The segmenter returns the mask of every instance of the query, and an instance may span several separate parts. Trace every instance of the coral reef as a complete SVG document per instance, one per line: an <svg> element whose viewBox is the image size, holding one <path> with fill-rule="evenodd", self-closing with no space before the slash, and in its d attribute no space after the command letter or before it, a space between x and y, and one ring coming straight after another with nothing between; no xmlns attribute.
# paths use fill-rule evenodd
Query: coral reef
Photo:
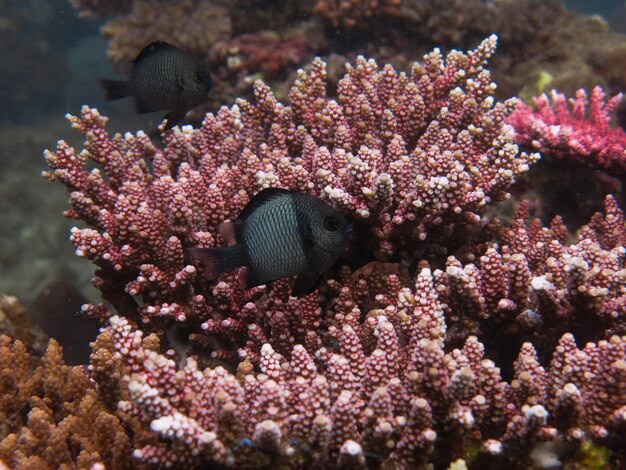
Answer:
<svg viewBox="0 0 626 470"><path fill-rule="evenodd" d="M605 101L605 92L599 87L594 87L588 99L585 89L578 90L575 97L568 100L565 95L553 90L549 97L545 94L533 99L533 108L520 101L516 110L507 118L507 122L513 126L516 132L515 140L519 145L536 150L551 157L569 159L593 169L598 169L622 179L626 174L626 134L623 129L610 127L612 114L620 104L623 98L621 93Z"/></svg>
<svg viewBox="0 0 626 470"><path fill-rule="evenodd" d="M73 229L71 239L78 255L89 259L99 267L93 283L122 315L146 323L169 319L200 324L213 312L249 293L223 291L196 278L196 268L184 261L184 248L191 245L212 246L220 242L216 232L217 224L228 218L234 218L258 190L272 186L307 191L328 200L353 220L362 254L380 259L408 259L441 241L450 239L457 228L480 220L478 211L485 205L507 198L506 188L538 157L518 152L509 127L502 122L515 102L498 103L491 96L495 86L482 65L496 47L493 36L467 55L452 51L444 62L438 50L424 57L424 64L416 63L409 76L360 58L339 83L338 101L327 98L324 63L316 59L309 73L301 71L289 95L289 107L278 103L264 83L255 83L256 104L239 99L236 105L206 116L201 129L181 128L164 134L164 149L159 149L143 134L109 137L104 128L107 119L85 106L80 117L69 116L74 128L86 136L85 151L77 152L61 140L56 152L45 152L51 170L44 176L67 185L72 208L65 215L87 221L93 228ZM89 172L84 167L89 160L100 167ZM102 308L91 306L87 312L97 317ZM214 297L199 293L216 288Z"/></svg>
<svg viewBox="0 0 626 470"><path fill-rule="evenodd" d="M15 469L98 468L98 464L107 468L137 468L131 458L134 443L132 435L139 443L143 434L149 443L152 438L137 425L131 433L133 419L125 416L122 424L115 411L105 404L84 367L69 367L63 363L61 347L54 340L50 340L43 358L31 357L23 343L5 336L0 336L0 373L2 377L0 388L0 464Z"/></svg>
<svg viewBox="0 0 626 470"><path fill-rule="evenodd" d="M42 120L37 128L6 124L0 131L2 232L0 236L1 291L17 293L29 312L12 296L0 295L0 469L267 468L336 468L427 469L626 468L626 227L623 196L626 113L626 38L610 31L603 19L571 13L558 0L70 0L81 16L103 20L110 61L120 68L156 38L178 45L208 63L216 80L207 116L197 108L198 125L165 130L156 139L143 132L115 134L112 130L134 128L129 115L115 128L92 106L68 118L77 133L45 154L50 168L44 175L69 191L72 247L97 268L92 281L104 303L93 304L77 292L93 274L89 262L64 260L57 240L66 240L68 228L50 220L62 198L32 180L43 164L28 159L57 139L56 122L38 111L71 105L76 76L90 85L98 74L79 55L95 58L93 42L67 52L84 38L63 0L0 0L1 121ZM295 298L288 278L247 290L240 289L236 271L207 282L186 255L187 246L224 246L218 225L237 216L253 195L265 187L291 188L321 197L349 217L354 229L347 251L313 294ZM501 52L493 57L494 35L466 54L449 49L473 47L495 31ZM86 86L83 97L98 93Z"/></svg>
<svg viewBox="0 0 626 470"><path fill-rule="evenodd" d="M624 461L626 413L626 222L615 197L605 198L605 207L572 237L558 216L545 228L539 220L529 221L530 205L523 201L509 223L485 216L486 208L508 198L511 186L539 157L518 151L513 127L505 122L518 100L496 101L490 73L483 67L495 49L495 35L468 53L432 51L405 73L359 56L336 84L329 83L325 62L316 58L308 70L300 70L284 105L261 80L254 83L254 102L239 98L234 105L206 115L201 126L163 130L160 148L143 133L108 136L105 117L87 106L69 120L86 141L80 152L63 141L45 155L50 168L43 176L66 186L71 204L65 215L88 224L70 233L77 254L98 266L93 282L111 306L86 304L82 312L105 326L93 346L88 372L105 413L117 406L115 428L125 453L133 446L133 460L89 449L94 459L160 467L329 468L528 468L550 456L565 465L595 458L618 465ZM238 273L225 273L213 282L203 279L185 256L185 247L223 245L218 223L236 217L254 194L266 187L294 188L325 199L352 220L354 236L350 250L317 291L299 298L290 296L289 278L247 290L238 287ZM602 95L591 95L592 120L606 124L615 99L605 106ZM21 458L12 437L1 459ZM584 112L585 99L580 98L570 120ZM78 366L65 373L85 374Z"/></svg>
<svg viewBox="0 0 626 470"><path fill-rule="evenodd" d="M612 32L601 19L568 11L559 0L502 0L491 2L480 0L370 0L366 1L336 0L261 2L239 0L231 2L202 0L178 0L171 2L156 0L135 0L121 3L117 16L104 25L103 34L109 41L109 56L116 63L131 60L156 35L204 58L220 85L211 95L212 109L239 96L250 96L253 78L269 79L274 90L284 88L293 60L303 66L315 55L325 56L340 55L339 64L354 60L359 53L401 67L409 65L412 58L436 45L443 48L467 48L491 33L499 34L503 50L490 66L499 85L498 98L535 92L535 85L550 76L549 85L570 94L581 87L600 85L613 92L626 89L626 76L621 65L626 59L626 41L623 36ZM237 44L251 45L248 40L255 37L261 38L260 47L293 49L286 61L284 51L277 58L260 54L240 54ZM78 7L93 13L110 14L99 2L80 2ZM278 42L267 41L268 34L281 38ZM294 49L293 37L297 38L297 54ZM261 67L267 59L272 67Z"/></svg>
<svg viewBox="0 0 626 470"><path fill-rule="evenodd" d="M516 360L514 377L509 383L503 380L494 362L485 358L483 345L470 336L461 349L444 352L446 328L431 270L423 269L415 280L415 290L405 288L385 310L372 310L363 324L350 312L327 330L339 345L332 349L323 346L313 353L297 343L283 356L267 343L261 347L259 372L254 372L248 360L240 362L236 376L222 367L200 370L195 360L188 358L183 368L177 369L174 360L142 347L142 333L118 316L110 318L114 347L127 372L129 399L120 403L123 410L140 419L166 442L139 448L134 455L141 461L162 466L192 467L213 462L231 466L309 468L313 465L331 468L368 468L391 465L395 468L427 468L428 462L441 469L458 458L466 457L471 468L530 468L529 449L542 442L565 442L572 449L591 439L619 448L624 445L623 437L626 415L623 385L626 378L626 337L616 337L578 349L571 333L561 337L549 367L543 368L531 343L524 343Z"/></svg>

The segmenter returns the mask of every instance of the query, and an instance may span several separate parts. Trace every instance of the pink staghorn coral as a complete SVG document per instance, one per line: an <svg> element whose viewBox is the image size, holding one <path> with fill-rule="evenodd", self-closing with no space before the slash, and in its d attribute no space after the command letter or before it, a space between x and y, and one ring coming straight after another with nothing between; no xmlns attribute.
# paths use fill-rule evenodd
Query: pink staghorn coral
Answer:
<svg viewBox="0 0 626 470"><path fill-rule="evenodd" d="M475 334L489 347L499 351L505 356L511 353L511 347L531 340L543 357L547 357L562 334L569 331L582 341L590 341L626 333L626 299L623 288L626 281L626 226L623 213L612 196L607 196L605 203L605 214L596 213L588 224L580 229L573 244L565 244L568 233L560 218L556 217L548 227L543 227L538 219L528 224L528 204L522 203L511 223L492 232L493 227L488 226L476 238L488 240L464 248L464 253L448 257L445 269L433 271L438 284L437 290L453 332L448 337L450 345L462 342L468 334Z"/></svg>
<svg viewBox="0 0 626 470"><path fill-rule="evenodd" d="M471 468L528 468L530 449L541 442L565 440L572 447L587 439L621 444L626 423L626 399L622 385L626 380L626 337L616 337L578 349L571 334L562 335L548 369L541 366L531 343L524 343L519 353L512 382L503 381L495 364L484 357L484 346L471 336L460 349L444 352L445 325L442 304L439 300L431 271L424 268L415 280L415 290L406 288L385 310L370 311L364 323L348 317L329 331L337 346L323 345L313 353L297 343L285 357L268 344L262 345L259 372L251 371L243 361L237 377L221 367L201 370L192 358L178 371L173 360L141 346L143 334L117 315L110 319L115 351L127 374L129 399L119 404L123 411L144 421L164 442L135 450L135 456L141 461L162 466L191 466L212 462L232 466L308 468L312 465L334 468L392 465L396 468L426 468L429 463L442 468L452 461L478 451Z"/></svg>
<svg viewBox="0 0 626 470"><path fill-rule="evenodd" d="M622 94L618 94L606 101L604 92L599 86L592 90L589 100L584 89L579 89L574 99L567 99L564 95L553 90L549 98L546 94L533 99L534 109L520 102L516 110L507 118L507 122L513 126L516 132L515 140L520 145L537 150L546 155L573 160L591 168L603 170L612 175L623 178L626 174L626 134L622 128L611 128L611 115L623 99Z"/></svg>
<svg viewBox="0 0 626 470"><path fill-rule="evenodd" d="M90 371L107 403L119 403L120 414L142 421L161 441L134 450L139 463L178 467L213 465L286 468L392 466L399 468L443 468L460 457L472 468L529 468L531 450L542 442L564 443L572 449L589 440L619 450L624 448L626 344L624 336L625 226L623 214L614 199L581 230L574 244L566 246L567 230L558 218L546 229L539 222L528 223L528 207L523 203L509 226L475 224L473 238L456 237L458 229L480 220L481 207L507 198L507 187L539 157L518 153L511 128L504 121L515 102L496 103L492 95L495 87L483 66L496 44L493 36L467 55L453 50L445 59L435 50L405 74L360 58L337 84L337 100L328 97L324 62L315 59L309 72L301 71L284 106L262 82L255 83L255 104L244 100L207 116L199 130L187 126L164 132L161 149L143 133L108 136L105 118L87 107L69 121L87 140L79 153L62 141L46 157L51 169L45 176L68 187L71 208L65 215L85 221L90 227L71 231L76 253L98 265L94 283L117 312L116 316L101 306L85 305L84 312L109 324L96 343ZM371 263L354 272L347 265L332 272L329 280L315 293L299 298L290 297L289 279L245 291L236 286L237 273L226 274L213 283L202 279L183 254L187 245L215 246L223 243L216 230L219 223L237 215L258 190L276 186L306 191L327 200L353 220L358 248ZM179 323L196 348L178 368L165 329ZM570 331L589 344L579 350ZM206 360L207 350L222 366ZM438 264L448 252L456 255Z"/></svg>
<svg viewBox="0 0 626 470"><path fill-rule="evenodd" d="M426 240L449 237L456 226L477 221L482 206L507 198L506 189L538 156L519 154L503 121L515 102L497 103L491 97L495 87L483 65L494 49L496 38L492 36L467 55L453 50L444 61L437 49L414 66L409 76L360 57L338 84L338 100L327 98L324 62L315 59L309 73L301 71L289 95L289 107L277 102L270 90L261 82L255 84L256 104L239 99L236 105L207 115L200 130L184 127L164 134L164 149L157 148L144 133L109 136L105 129L106 119L95 110L84 107L81 117L68 116L74 128L86 136L85 149L80 154L61 140L55 153L45 152L51 171L44 176L68 186L71 208L65 215L85 221L94 228L73 229L71 239L79 256L86 257L99 267L94 283L121 314L144 323L159 322L159 318L202 324L207 332L222 328L240 330L253 321L217 326L210 322L233 303L244 318L254 318L260 313L241 307L258 298L263 289L242 292L223 282L211 287L197 277L195 267L184 262L184 247L193 244L210 247L220 242L215 229L222 220L236 217L252 195L264 187L277 186L309 192L326 199L355 221L365 251L383 259L393 256L409 257ZM288 287L274 294L283 302L289 302ZM92 316L105 315L103 309L91 306L86 309ZM90 171L84 169L89 160L99 167Z"/></svg>

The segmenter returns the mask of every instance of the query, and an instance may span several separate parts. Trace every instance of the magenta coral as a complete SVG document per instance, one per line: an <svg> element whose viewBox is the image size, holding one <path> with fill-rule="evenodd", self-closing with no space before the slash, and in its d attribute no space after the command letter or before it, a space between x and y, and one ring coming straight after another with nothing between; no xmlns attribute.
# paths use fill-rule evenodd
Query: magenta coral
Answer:
<svg viewBox="0 0 626 470"><path fill-rule="evenodd" d="M71 239L79 256L86 257L99 267L94 283L121 314L141 323L158 323L160 318L201 325L207 335L217 332L240 338L245 331L253 344L263 344L267 329L255 330L257 320L269 321L278 332L285 322L280 316L264 317L266 307L254 306L263 288L244 292L226 282L210 285L199 279L195 267L185 262L184 247L192 245L213 246L222 242L215 233L218 223L237 216L253 194L266 187L281 187L310 192L331 202L359 226L360 239L355 241L378 258L408 256L427 238L448 237L457 225L478 221L481 207L508 197L507 188L538 157L519 153L503 121L515 102L497 103L492 96L495 87L483 65L495 49L495 35L467 54L452 50L445 61L437 49L425 57L423 63L415 63L409 75L398 73L390 66L381 67L360 57L339 82L337 100L327 97L325 64L316 58L309 72L301 71L289 94L289 106L279 103L265 84L255 83L256 104L239 99L236 105L207 115L200 129L176 128L163 135L163 148L157 148L144 133L109 136L105 129L107 119L85 106L80 117L68 116L73 126L86 137L85 149L78 153L61 140L55 153L45 152L51 171L45 174L48 179L67 185L71 208L65 215L86 221L93 228L73 229ZM280 299L277 310L305 299L289 300L287 285L262 302ZM85 310L93 316L106 316L103 309L91 306ZM236 313L233 319L226 320L222 312ZM90 171L85 169L89 161L98 167Z"/></svg>
<svg viewBox="0 0 626 470"><path fill-rule="evenodd" d="M526 221L529 209L523 203L509 226L499 229L502 247L475 245L474 250L485 255L464 266L451 257L446 272L423 267L413 279L391 272L382 264L375 265L366 277L343 268L337 280L328 281L332 293L325 299L306 298L307 311L298 309L290 298L284 315L274 309L281 304L274 289L272 304L258 304L278 327L265 337L259 315L248 345L250 353L241 349L237 377L221 367L199 370L196 359L189 359L181 370L171 358L142 347L142 333L120 316L109 319L117 356L129 382L129 398L119 406L161 436L164 443L137 448L135 455L140 460L159 465L192 466L208 461L239 466L283 465L291 469L322 465L332 468L386 464L399 468L424 467L430 463L441 466L479 450L469 468L529 468L529 451L543 442L568 442L572 448L587 440L622 447L626 413L626 337L613 336L578 348L571 333L563 333L565 327L577 327L578 322L623 325L624 243L626 235L624 216L612 197L606 198L604 215L598 214L580 231L577 242L566 247L562 223L557 218L548 229ZM537 331L537 322L544 322L543 333L534 339L543 350L548 335L557 335L548 347L555 350L550 361L540 361L540 353L530 341L522 344L512 369L512 380L505 380L496 364L485 356L485 347L476 336L465 337L456 350L446 343L452 338L443 315L451 318L463 311L485 323L494 322L505 339L513 328ZM299 320L311 317L304 343L293 341L299 336ZM221 283L215 293L226 301L228 284ZM248 302L244 308L251 315L258 311L256 305ZM249 366L249 357L259 365L257 371ZM325 304L325 321L318 315ZM284 291L285 281L275 291Z"/></svg>
<svg viewBox="0 0 626 470"><path fill-rule="evenodd" d="M626 379L626 337L615 337L578 349L571 334L562 335L549 368L541 367L534 346L525 342L516 361L513 381L504 381L494 363L485 358L482 344L470 336L461 349L444 352L445 325L441 316L443 306L436 296L434 280L429 269L422 269L415 282L432 294L408 291L390 306L402 313L403 320L395 326L382 310L373 315L374 350L358 339L367 335L368 324L344 325L337 333L341 352L332 352L324 346L312 354L300 345L293 346L288 357L278 353L267 343L261 347L260 372L248 372L237 378L222 367L200 371L195 360L188 359L183 369L177 369L173 360L141 347L142 332L134 330L126 320L116 316L110 319L117 356L128 372L130 399L119 404L125 412L142 420L165 442L135 450L135 456L143 461L164 466L191 466L209 462L240 466L284 465L288 468L307 468L312 465L342 468L346 465L389 464L397 468L420 468L431 461L442 465L466 454L470 448L479 449L478 461L492 469L507 462L522 469L529 462L526 450L545 440L564 439L573 444L588 439L621 441L626 419L626 398L621 387Z"/></svg>
<svg viewBox="0 0 626 470"><path fill-rule="evenodd" d="M65 215L84 221L89 227L71 229L76 253L98 265L94 282L117 315L100 305L85 305L86 314L101 319L115 353L99 352L118 363L90 369L99 380L114 369L122 374L119 411L142 421L161 441L135 449L135 457L144 463L185 468L213 464L239 467L336 468L375 466L402 468L442 467L463 457L475 468L530 467L529 450L541 442L570 442L573 447L587 440L618 446L623 444L626 356L625 320L626 228L622 211L611 196L605 200L605 214L596 214L571 245L566 245L567 229L557 217L548 228L528 220L528 205L522 204L509 226L475 224L470 243L440 264L441 257L406 267L429 247L444 246L462 225L478 222L482 207L507 198L509 185L539 157L519 152L506 118L516 101L495 102L490 74L482 67L496 45L492 36L472 52L430 53L407 74L359 57L338 83L336 100L328 96L324 62L316 58L308 72L301 70L284 106L264 83L255 82L255 104L244 100L206 116L199 130L188 126L165 131L161 149L143 133L109 136L105 129L107 119L88 107L68 119L87 141L79 153L62 141L46 157L51 169L45 176L68 187L71 207ZM211 282L204 280L185 256L185 247L224 244L216 228L223 220L235 218L255 193L269 186L304 191L327 200L352 220L356 236L351 242L372 262L354 272L346 266L336 269L318 291L300 298L292 297L288 279L242 291L235 272ZM166 330L174 323L185 327L194 347L177 368L174 350L159 350L155 332L168 347ZM501 355L508 378L486 354ZM207 351L223 365L204 369ZM571 333L589 344L579 350ZM496 331L495 339L481 334Z"/></svg>
<svg viewBox="0 0 626 470"><path fill-rule="evenodd" d="M626 175L626 134L623 129L611 127L611 115L623 99L621 92L606 101L604 91L599 87L594 87L589 98L582 88L576 93L576 97L568 100L566 96L553 90L549 97L545 94L533 99L534 109L521 102L513 113L507 118L507 122L513 126L516 132L515 140L518 144L537 150L546 155L573 160L592 168L603 170L615 176L622 177Z"/></svg>
<svg viewBox="0 0 626 470"><path fill-rule="evenodd" d="M490 347L506 351L507 344L530 340L544 354L550 350L563 333L572 332L581 340L586 341L626 332L626 298L623 288L626 278L626 227L623 213L612 196L605 198L605 214L596 213L589 223L580 229L574 243L566 244L567 231L560 218L556 217L548 227L542 227L538 219L528 223L528 206L523 202L511 223L499 229L495 237L498 243L491 240L465 248L469 251L459 258L467 260L465 264L453 256L448 257L445 270L435 270L433 274L438 282L437 292L441 301L445 306L446 317L455 322L460 321L464 331L471 331Z"/></svg>

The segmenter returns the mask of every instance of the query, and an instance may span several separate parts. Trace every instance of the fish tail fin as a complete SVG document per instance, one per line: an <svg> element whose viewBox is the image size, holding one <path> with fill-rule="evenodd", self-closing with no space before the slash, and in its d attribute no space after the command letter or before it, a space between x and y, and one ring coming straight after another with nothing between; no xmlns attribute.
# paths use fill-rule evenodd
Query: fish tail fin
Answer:
<svg viewBox="0 0 626 470"><path fill-rule="evenodd" d="M236 267L236 264L230 261L229 257L227 255L227 249L221 248L209 248L191 247L186 250L192 261L194 261L202 267L205 279L209 280L214 279L223 272Z"/></svg>
<svg viewBox="0 0 626 470"><path fill-rule="evenodd" d="M120 99L132 95L129 82L127 81L112 80L106 79L100 79L100 83L105 92L105 99L108 101L112 101Z"/></svg>

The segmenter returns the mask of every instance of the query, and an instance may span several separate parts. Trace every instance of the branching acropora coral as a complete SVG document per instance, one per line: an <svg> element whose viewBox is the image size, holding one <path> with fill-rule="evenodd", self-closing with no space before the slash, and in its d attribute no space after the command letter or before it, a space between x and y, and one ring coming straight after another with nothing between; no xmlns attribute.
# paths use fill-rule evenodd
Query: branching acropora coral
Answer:
<svg viewBox="0 0 626 470"><path fill-rule="evenodd" d="M119 403L123 410L143 421L165 441L161 444L146 446L134 451L138 460L164 466L196 466L210 461L230 466L283 466L287 468L308 468L314 465L336 468L390 465L400 469L425 468L431 462L440 467L475 452L475 468L529 468L529 450L542 441L566 440L573 447L589 439L623 444L622 430L626 424L626 398L622 387L626 380L626 337L616 337L578 349L571 334L562 335L548 369L541 366L531 343L525 343L518 354L513 381L503 381L498 367L484 356L484 346L474 337L469 337L462 348L444 352L446 328L431 271L424 268L415 280L415 290L405 288L386 309L369 312L364 323L349 314L327 330L339 345L336 351L323 346L313 353L298 343L283 357L269 344L262 345L259 372L254 372L247 361L240 362L237 377L221 367L200 370L195 360L189 358L181 370L172 359L141 347L142 334L118 315L110 319L115 351L128 373L130 400Z"/></svg>
<svg viewBox="0 0 626 470"><path fill-rule="evenodd" d="M618 177L626 177L626 132L620 128L611 126L612 114L622 101L623 97L621 93L606 100L604 91L599 87L594 87L589 98L584 88L577 91L575 98L568 99L565 95L553 90L549 96L545 94L533 99L534 108L520 102L517 108L506 121L513 126L516 132L515 140L519 144L539 151L544 154L558 158L571 160L591 168L601 170Z"/></svg>
<svg viewBox="0 0 626 470"><path fill-rule="evenodd" d="M337 468L392 465L396 468L444 467L461 458L472 468L528 468L531 449L542 442L566 442L573 449L587 440L616 449L623 445L626 339L619 334L623 325L624 239L626 231L622 212L612 198L606 200L606 214L595 216L573 245L565 246L566 229L557 218L548 229L531 222L524 204L508 227L478 226L471 242L439 270L422 259L417 267L406 268L430 244L446 244L460 227L480 221L483 206L506 199L509 186L539 156L519 153L506 118L516 101L495 102L489 72L483 67L496 45L492 36L467 55L454 50L444 59L437 49L405 74L360 57L338 83L336 100L328 96L324 62L316 58L308 71L301 70L284 106L264 83L255 83L255 103L243 100L206 116L199 130L187 126L164 132L160 149L143 133L108 136L105 117L87 107L69 120L87 139L80 153L61 141L55 152L45 152L51 169L45 176L68 187L71 208L66 215L86 222L91 227L71 230L76 252L98 266L94 283L117 312L89 304L84 310L107 325L96 343L90 371L106 403L118 403L120 412L148 427L160 440L135 445L136 462L174 467L212 465L300 468L322 466ZM226 274L213 283L203 279L185 258L184 247L223 245L216 228L223 220L235 218L255 193L269 186L309 192L330 202L354 222L355 243L373 262L355 272L346 266L335 271L319 291L300 298L290 297L289 279L247 290L237 287L237 274ZM486 339L447 330L463 316L481 326L525 327L536 344L522 343L508 379L485 353ZM181 360L166 342L164 330L174 323L187 327L196 352L208 352L223 365L207 367L201 354ZM569 321L589 314L607 328L580 349L568 329ZM542 337L532 326L541 321L552 324ZM550 363L539 360L555 350Z"/></svg>
<svg viewBox="0 0 626 470"><path fill-rule="evenodd" d="M126 417L124 425L117 415L115 408L111 409L105 404L99 391L93 384L85 367L73 367L66 365L63 361L61 348L55 340L50 340L43 358L32 357L23 343L5 336L0 336L0 458L0 467L18 469L109 468L130 469L136 467L132 460L133 434L129 431L135 422L135 439L139 439L139 435L146 435L132 418Z"/></svg>
<svg viewBox="0 0 626 470"><path fill-rule="evenodd" d="M144 133L109 136L104 128L107 120L95 110L84 107L80 117L68 116L74 128L86 136L85 149L78 153L61 140L55 153L45 152L51 169L45 176L68 186L71 208L65 215L86 221L93 228L73 229L71 239L79 256L86 257L99 267L94 283L122 315L143 323L174 320L204 325L221 309L220 305L247 296L254 298L259 292L232 292L231 284L208 285L198 278L196 268L184 260L184 247L192 245L213 246L221 242L215 231L219 222L235 218L253 194L266 187L280 187L308 192L328 200L359 226L357 242L379 259L409 257L427 239L449 236L456 226L478 221L481 207L508 197L506 189L538 156L519 153L510 129L503 121L516 102L497 103L492 96L495 87L483 65L495 49L496 39L493 35L467 54L452 50L444 61L438 49L424 57L424 63L415 63L410 74L398 73L390 66L379 68L374 61L359 58L339 83L337 100L327 97L324 62L315 59L309 72L301 71L289 94L289 106L279 103L265 84L255 83L256 104L240 99L236 105L207 115L200 129L185 127L164 133L164 148L158 149ZM102 309L93 306L85 308L92 316L106 315ZM98 167L87 172L88 161Z"/></svg>

